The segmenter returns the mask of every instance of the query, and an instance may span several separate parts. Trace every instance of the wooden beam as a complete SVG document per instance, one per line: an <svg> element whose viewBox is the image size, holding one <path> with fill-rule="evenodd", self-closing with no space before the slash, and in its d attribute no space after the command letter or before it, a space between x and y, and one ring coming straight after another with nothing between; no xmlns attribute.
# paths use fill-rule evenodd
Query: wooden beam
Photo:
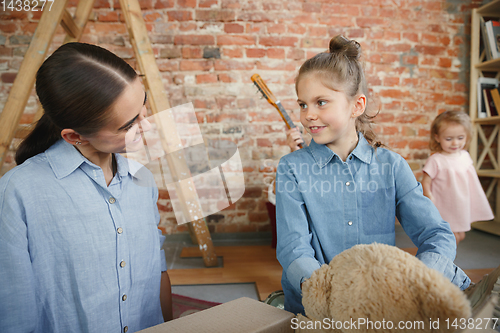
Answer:
<svg viewBox="0 0 500 333"><path fill-rule="evenodd" d="M53 3L51 10L44 10L29 47L26 53L6 102L3 110L0 115L0 169L4 163L6 154L25 108L28 99L34 85L36 73L43 62L55 32L62 18L68 0L60 0Z"/></svg>
<svg viewBox="0 0 500 333"><path fill-rule="evenodd" d="M75 25L78 30L74 37L67 35L63 43L75 42L80 40L84 30L86 24L92 11L94 4L95 0L80 0L77 5L73 21Z"/></svg>
<svg viewBox="0 0 500 333"><path fill-rule="evenodd" d="M169 112L170 106L156 62L138 0L119 0L124 15L139 69L144 75L144 84L149 92L151 108L158 128L162 145L169 168L174 181L185 179L181 182L176 182L177 195L184 215L188 221L192 221L191 226L204 259L205 265L209 267L217 265L217 259L209 231L204 218L197 218L204 215L197 192L193 191L195 187L191 178L186 179L180 175L191 173L184 157L178 154L173 158L171 153L183 146L173 115ZM161 120L158 115L162 111Z"/></svg>
<svg viewBox="0 0 500 333"><path fill-rule="evenodd" d="M66 9L63 14L62 20L61 21L61 25L69 36L72 38L76 38L76 36L81 35L80 29L79 29L68 10Z"/></svg>

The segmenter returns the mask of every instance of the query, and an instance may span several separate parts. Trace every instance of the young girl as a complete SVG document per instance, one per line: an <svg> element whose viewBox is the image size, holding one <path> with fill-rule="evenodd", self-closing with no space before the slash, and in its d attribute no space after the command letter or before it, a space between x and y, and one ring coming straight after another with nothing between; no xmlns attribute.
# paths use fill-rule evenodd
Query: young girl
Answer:
<svg viewBox="0 0 500 333"><path fill-rule="evenodd" d="M36 91L45 113L34 129L17 150L16 161L18 165L0 178L0 326L2 332L132 332L156 325L172 317L170 284L161 247L163 240L158 228L159 216L157 205L158 190L152 187L138 186L134 181L127 160L118 153L133 150L141 140L142 130L148 127L146 116L146 95L136 72L124 61L109 51L93 45L78 43L68 43L56 50L41 66L36 75ZM152 179L152 174L142 175Z"/></svg>
<svg viewBox="0 0 500 333"><path fill-rule="evenodd" d="M437 116L431 125L430 148L435 154L430 156L423 169L424 173L422 181L423 191L426 196L434 202L443 219L449 223L458 243L465 238L465 232L470 230L471 222L485 220L492 220L494 216L473 165L473 161L466 150L471 140L472 128L469 116L463 112L455 111L447 111Z"/></svg>
<svg viewBox="0 0 500 333"><path fill-rule="evenodd" d="M321 264L329 263L334 256L357 244L382 243L395 245L395 217L399 220L405 231L418 248L417 257L427 265L441 272L462 289L466 289L471 281L461 269L454 265L456 246L452 232L430 200L425 197L408 164L400 155L380 147L370 126L370 117L366 115L367 95L366 81L361 62L359 44L342 36L336 36L330 42L329 52L319 54L308 60L301 66L296 82L296 90L301 111L300 120L306 131L311 134L312 140L309 146L286 155L280 161L277 171L277 256L283 268L282 285L285 295L285 308L294 313L304 312L301 302L301 285Z"/></svg>

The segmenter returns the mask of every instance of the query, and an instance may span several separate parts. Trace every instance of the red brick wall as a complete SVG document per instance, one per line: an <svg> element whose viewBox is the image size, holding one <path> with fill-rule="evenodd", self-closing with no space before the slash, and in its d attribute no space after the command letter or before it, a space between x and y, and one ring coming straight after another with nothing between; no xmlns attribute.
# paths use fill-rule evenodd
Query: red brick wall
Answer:
<svg viewBox="0 0 500 333"><path fill-rule="evenodd" d="M284 125L275 109L255 93L250 80L252 74L259 73L296 121L298 112L294 84L297 69L304 60L326 49L330 38L341 33L360 42L365 52L366 70L373 102L380 108L376 129L383 142L406 158L417 176L421 177L421 168L429 154L428 145L429 124L438 113L445 110L468 110L470 10L482 4L480 0L314 0L310 1L236 0L141 0L143 15L172 106L193 102L204 135L211 139L229 139L238 144L245 172L246 192L241 200L208 220L212 232L235 232L270 231L270 226L266 208L266 183L280 157L290 151L285 145ZM0 105L3 106L39 18L31 12L6 12L0 16ZM82 41L100 45L135 63L118 1L97 0ZM161 190L159 205L162 215L162 226L170 233L186 231L186 226L176 226L166 190ZM34 96L29 102L21 122L26 124L31 122L35 104ZM63 41L62 29L58 29L51 51ZM12 151L3 171L12 166Z"/></svg>

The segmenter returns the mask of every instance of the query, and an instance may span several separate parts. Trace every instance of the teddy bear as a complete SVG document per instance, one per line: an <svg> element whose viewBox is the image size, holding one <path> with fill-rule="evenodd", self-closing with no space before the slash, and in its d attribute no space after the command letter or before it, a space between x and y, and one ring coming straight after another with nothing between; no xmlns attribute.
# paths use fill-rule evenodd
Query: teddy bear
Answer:
<svg viewBox="0 0 500 333"><path fill-rule="evenodd" d="M434 332L455 332L456 326L451 325L454 321L465 320L471 316L471 307L466 295L439 272L428 267L414 256L394 246L374 243L357 245L334 257L328 265L324 264L317 270L302 285L303 296L302 301L307 319L299 315L300 329L295 332Z"/></svg>

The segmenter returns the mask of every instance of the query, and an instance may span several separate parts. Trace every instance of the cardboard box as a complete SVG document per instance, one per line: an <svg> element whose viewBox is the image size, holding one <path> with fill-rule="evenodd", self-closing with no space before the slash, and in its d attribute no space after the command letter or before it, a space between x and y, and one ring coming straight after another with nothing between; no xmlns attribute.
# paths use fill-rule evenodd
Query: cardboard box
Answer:
<svg viewBox="0 0 500 333"><path fill-rule="evenodd" d="M244 297L183 317L140 331L142 333L245 333L294 333L290 322L295 316L291 313L249 298Z"/></svg>

